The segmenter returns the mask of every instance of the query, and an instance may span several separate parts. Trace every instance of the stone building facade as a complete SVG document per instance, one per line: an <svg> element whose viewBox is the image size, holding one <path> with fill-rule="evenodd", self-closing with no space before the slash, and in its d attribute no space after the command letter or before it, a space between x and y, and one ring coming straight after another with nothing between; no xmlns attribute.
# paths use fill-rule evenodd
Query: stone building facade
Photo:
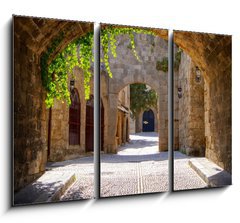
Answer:
<svg viewBox="0 0 240 223"><path fill-rule="evenodd" d="M181 98L178 98L178 103L176 104L178 107L178 111L174 118L176 120L178 120L178 131L179 145L179 149L188 155L193 156L204 156L205 154L206 142L205 144L204 115L204 79L202 76L198 81L196 78L196 66L191 59L187 54L183 52L181 56L181 61L177 75L178 75L176 93L178 90L178 88L181 88L182 94Z"/></svg>
<svg viewBox="0 0 240 223"><path fill-rule="evenodd" d="M117 44L117 58L110 57L110 65L113 76L111 79L103 69L101 72L101 98L103 102L104 110L104 120L108 120L104 122L104 152L116 153L118 145L116 142L116 134L118 131L118 122L119 118L118 99L119 92L127 86L134 83L143 83L149 85L154 90L155 90L158 96L158 108L159 112L153 109L157 118L155 131L159 133L159 151L167 151L168 147L168 118L167 95L168 77L167 72L155 69L157 61L161 61L168 56L168 45L167 41L161 38L151 36L144 34L135 35L136 50L140 59L139 62L133 54L132 50L128 47L130 43L128 36L123 35L118 37ZM142 123L141 116L138 123Z"/></svg>
<svg viewBox="0 0 240 223"><path fill-rule="evenodd" d="M117 105L118 110L117 119L117 123L116 142L116 146L120 146L125 144L125 143L129 142L129 135L130 129L129 131L130 126L129 122L130 118L130 88L131 87L127 86L119 92L118 97L118 107Z"/></svg>
<svg viewBox="0 0 240 223"><path fill-rule="evenodd" d="M94 109L93 102L93 80L91 80L90 87L90 99L88 100L85 99L84 87L83 85L84 81L83 74L81 69L75 66L73 73L74 73L75 81L74 89L71 93L73 98L75 93L76 101L75 103L79 104L79 108L75 109L75 111L65 103L56 100L53 107L49 109L48 116L48 142L49 140L48 149L48 161L59 161L71 159L76 158L89 153L93 152L93 130L94 126L93 113ZM74 115L79 116L74 118ZM70 77L68 82L70 84ZM71 114L75 112L78 114ZM72 98L72 104L74 99Z"/></svg>

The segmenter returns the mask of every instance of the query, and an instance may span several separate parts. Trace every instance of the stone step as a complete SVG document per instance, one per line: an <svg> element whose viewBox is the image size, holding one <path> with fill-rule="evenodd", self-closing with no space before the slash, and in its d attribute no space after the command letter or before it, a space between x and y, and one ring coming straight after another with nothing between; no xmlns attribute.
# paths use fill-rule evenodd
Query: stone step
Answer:
<svg viewBox="0 0 240 223"><path fill-rule="evenodd" d="M226 171L214 163L210 161L206 158L193 158L189 160L189 164L192 169L195 170L198 175L206 182L209 187L220 187L233 184L232 183L232 179L231 174Z"/></svg>
<svg viewBox="0 0 240 223"><path fill-rule="evenodd" d="M58 201L60 198L71 185L75 182L76 178L74 173L72 173L61 171L46 171L43 175L31 184L27 186L14 195L14 205L34 204L39 203L44 203Z"/></svg>

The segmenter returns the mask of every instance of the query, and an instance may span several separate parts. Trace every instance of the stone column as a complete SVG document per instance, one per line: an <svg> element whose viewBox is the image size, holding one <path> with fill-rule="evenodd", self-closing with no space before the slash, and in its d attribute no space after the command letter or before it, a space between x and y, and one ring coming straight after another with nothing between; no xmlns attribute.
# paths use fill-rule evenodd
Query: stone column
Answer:
<svg viewBox="0 0 240 223"><path fill-rule="evenodd" d="M115 141L116 137L117 125L117 119L118 111L117 107L118 101L118 95L116 94L110 93L109 96L109 107L108 126L108 134L107 151L109 153L116 153L117 151L117 146Z"/></svg>
<svg viewBox="0 0 240 223"><path fill-rule="evenodd" d="M167 151L168 149L168 112L167 108L168 104L164 99L163 96L161 97L159 97L158 110L159 111L158 116L159 116L158 118L159 122L158 125L159 143L159 151Z"/></svg>
<svg viewBox="0 0 240 223"><path fill-rule="evenodd" d="M122 130L123 134L122 139L123 144L127 143L126 142L126 131L127 133L126 128L126 113L124 113L123 116L123 132Z"/></svg>
<svg viewBox="0 0 240 223"><path fill-rule="evenodd" d="M135 127L136 133L138 133L142 132L142 116L143 112L142 112L138 114L135 121L136 129Z"/></svg>

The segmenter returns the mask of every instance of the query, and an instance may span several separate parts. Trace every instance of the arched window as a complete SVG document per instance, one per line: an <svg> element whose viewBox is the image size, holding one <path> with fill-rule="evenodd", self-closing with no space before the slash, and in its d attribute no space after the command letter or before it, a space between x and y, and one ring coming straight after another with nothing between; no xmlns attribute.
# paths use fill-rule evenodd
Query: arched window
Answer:
<svg viewBox="0 0 240 223"><path fill-rule="evenodd" d="M77 90L76 88L71 91L71 104L69 110L69 145L79 145L80 143L80 104L79 95Z"/></svg>

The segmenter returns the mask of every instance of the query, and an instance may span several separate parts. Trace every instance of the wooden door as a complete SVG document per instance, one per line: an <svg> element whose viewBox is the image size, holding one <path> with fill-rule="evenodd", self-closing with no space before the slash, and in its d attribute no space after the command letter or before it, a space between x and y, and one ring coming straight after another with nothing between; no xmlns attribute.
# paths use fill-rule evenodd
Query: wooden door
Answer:
<svg viewBox="0 0 240 223"><path fill-rule="evenodd" d="M143 115L143 132L153 132L154 130L154 114L152 110L151 109L149 110L144 112Z"/></svg>
<svg viewBox="0 0 240 223"><path fill-rule="evenodd" d="M71 93L71 104L69 110L69 145L80 145L80 108L80 104L79 95L77 89L73 89Z"/></svg>

